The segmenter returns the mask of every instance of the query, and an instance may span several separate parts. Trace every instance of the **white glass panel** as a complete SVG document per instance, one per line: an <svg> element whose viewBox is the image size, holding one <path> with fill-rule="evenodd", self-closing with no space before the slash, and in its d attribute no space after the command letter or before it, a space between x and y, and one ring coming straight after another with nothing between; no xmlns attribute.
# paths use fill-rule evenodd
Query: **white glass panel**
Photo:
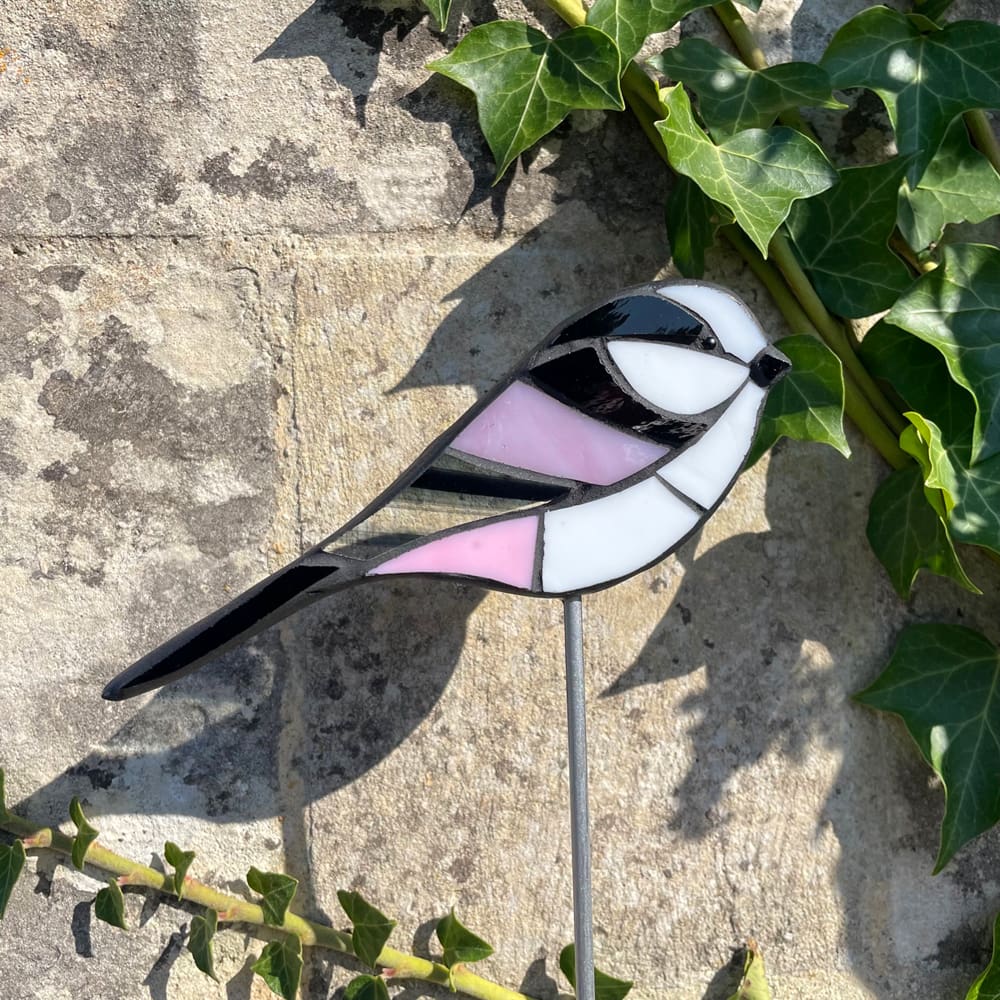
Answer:
<svg viewBox="0 0 1000 1000"><path fill-rule="evenodd" d="M667 411L686 415L700 413L722 402L733 394L749 375L747 367L690 348L637 341L617 340L608 343L608 350L613 360L632 387L645 399Z"/></svg>
<svg viewBox="0 0 1000 1000"><path fill-rule="evenodd" d="M759 326L745 305L738 299L720 288L692 283L676 285L660 289L658 293L666 298L692 310L706 321L727 351L748 363L768 344Z"/></svg>
<svg viewBox="0 0 1000 1000"><path fill-rule="evenodd" d="M547 512L544 516L544 543L542 569L543 590L552 593L570 593L629 575L666 553L697 524L699 515L652 476L631 487L603 498L563 509Z"/></svg>
<svg viewBox="0 0 1000 1000"><path fill-rule="evenodd" d="M698 442L661 468L658 474L682 493L708 509L716 502L742 467L751 446L759 409L766 395L765 390L750 382L741 392L723 414Z"/></svg>

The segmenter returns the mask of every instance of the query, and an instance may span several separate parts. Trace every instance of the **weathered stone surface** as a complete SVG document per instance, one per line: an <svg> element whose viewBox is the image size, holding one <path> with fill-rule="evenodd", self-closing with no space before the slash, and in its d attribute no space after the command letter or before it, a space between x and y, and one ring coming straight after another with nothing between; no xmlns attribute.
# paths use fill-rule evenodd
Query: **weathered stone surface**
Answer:
<svg viewBox="0 0 1000 1000"><path fill-rule="evenodd" d="M556 955L572 935L560 607L445 583L398 582L337 595L180 684L124 705L100 701L102 683L135 657L327 534L377 492L552 324L602 291L655 276L667 265L660 164L625 116L576 115L497 188L469 99L421 68L445 46L414 8L329 2L235 5L216 0L131 0L63 5L34 0L0 10L0 130L0 696L6 708L0 746L10 802L39 823L56 821L78 794L108 845L148 862L169 838L199 852L193 874L239 895L249 865L295 874L302 911L341 924L335 889L358 888L399 921L398 946L432 951L431 923L450 907L498 947L483 972L541 997L563 990ZM668 562L586 603L598 956L603 967L636 980L637 998L717 999L731 951L752 934L765 949L777 999L958 997L985 957L988 918L998 909L998 837L989 834L930 879L941 800L900 726L850 704L849 694L874 677L904 622L940 618L994 628L997 598L971 602L943 582L924 580L911 607L897 601L862 538L868 498L884 469L859 443L856 459L787 444L745 477L705 531ZM267 993L248 968L260 944L231 929L218 937L219 987L202 978L181 946L192 911L128 893L128 938L88 915L97 881L43 857L19 886L0 933L0 997L243 998ZM766 4L756 23L775 58L816 58L848 4ZM886 141L862 103L851 118L822 120L845 163ZM711 274L746 296L775 336L785 332L769 299L737 261L718 251ZM305 998L327 997L351 972L317 954L307 964ZM954 8L967 16L996 16L972 2Z"/></svg>

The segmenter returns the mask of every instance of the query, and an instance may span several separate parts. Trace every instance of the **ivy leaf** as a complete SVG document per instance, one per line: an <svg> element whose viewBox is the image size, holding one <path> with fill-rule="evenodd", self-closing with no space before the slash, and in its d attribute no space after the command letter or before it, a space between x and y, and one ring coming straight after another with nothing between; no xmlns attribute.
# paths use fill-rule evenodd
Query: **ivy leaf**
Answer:
<svg viewBox="0 0 1000 1000"><path fill-rule="evenodd" d="M1000 320L1000 250L990 246L962 244L944 247L942 266L923 276L900 298L887 315L887 321L901 327L935 347L943 355L953 379L972 393L977 409L973 437L972 462L983 461L1000 453L1000 338L996 335Z"/></svg>
<svg viewBox="0 0 1000 1000"><path fill-rule="evenodd" d="M655 124L665 143L671 164L676 171L693 179L708 197L725 205L766 258L770 239L787 216L794 201L816 195L836 182L837 174L816 145L798 131L783 127L767 130L751 129L739 133L715 145L695 122L688 96L681 84L662 92L668 118Z"/></svg>
<svg viewBox="0 0 1000 1000"><path fill-rule="evenodd" d="M873 376L889 383L911 409L919 411L925 420L932 420L940 430L941 444L947 451L956 479L953 490L955 505L951 510L948 527L953 541L982 546L1000 554L1000 456L970 466L972 431L976 410L973 395L949 378L947 365L942 354L929 344L893 325L880 320L862 340L860 357Z"/></svg>
<svg viewBox="0 0 1000 1000"><path fill-rule="evenodd" d="M737 0L738 3L754 12L759 11L762 1L763 0Z"/></svg>
<svg viewBox="0 0 1000 1000"><path fill-rule="evenodd" d="M916 10L920 13L932 20L937 21L947 10L953 2L953 0L916 0Z"/></svg>
<svg viewBox="0 0 1000 1000"><path fill-rule="evenodd" d="M587 15L587 23L605 32L616 44L621 54L623 71L638 52L648 35L669 30L690 12L710 5L714 0L597 0Z"/></svg>
<svg viewBox="0 0 1000 1000"><path fill-rule="evenodd" d="M474 27L449 55L432 63L428 67L472 90L476 96L480 124L497 164L498 181L513 160L561 122L572 109L625 109L619 84L620 62L617 46L606 34L589 25L575 27L553 39L521 22L500 20Z"/></svg>
<svg viewBox="0 0 1000 1000"><path fill-rule="evenodd" d="M353 979L344 990L344 1000L390 1000L385 980L378 976L362 975Z"/></svg>
<svg viewBox="0 0 1000 1000"><path fill-rule="evenodd" d="M287 910L297 890L298 881L290 876L280 873L263 872L252 866L247 873L247 884L254 891L261 894L260 906L261 904L265 924L276 927L283 926Z"/></svg>
<svg viewBox="0 0 1000 1000"><path fill-rule="evenodd" d="M606 974L595 967L595 1000L622 1000L629 992L634 984L630 981L621 980ZM576 987L575 952L575 944L569 944L562 949L559 956L559 967L575 991Z"/></svg>
<svg viewBox="0 0 1000 1000"><path fill-rule="evenodd" d="M950 524L952 537L957 541L980 546L1000 554L1000 455L988 461L979 463L970 468L957 466L958 480L955 506L951 513Z"/></svg>
<svg viewBox="0 0 1000 1000"><path fill-rule="evenodd" d="M22 841L18 839L10 845L0 845L0 921L4 916L7 905L26 861L26 853Z"/></svg>
<svg viewBox="0 0 1000 1000"><path fill-rule="evenodd" d="M975 417L975 403L972 394L950 379L943 355L929 344L897 327L880 319L863 338L859 354L865 366L873 376L887 383L904 402L902 409L909 408L932 420L941 430L944 440L952 444L967 436L971 451L971 430ZM968 453L963 459L968 462Z"/></svg>
<svg viewBox="0 0 1000 1000"><path fill-rule="evenodd" d="M195 857L195 851L184 851L174 843L167 841L164 847L164 858L175 870L172 877L173 891L179 899L183 897L184 880L188 870Z"/></svg>
<svg viewBox="0 0 1000 1000"><path fill-rule="evenodd" d="M748 941L744 958L743 973L738 989L728 1000L771 1000L771 994L766 980L763 957L755 941Z"/></svg>
<svg viewBox="0 0 1000 1000"><path fill-rule="evenodd" d="M74 866L79 870L83 870L86 853L90 846L97 838L99 833L87 820L83 812L81 804L78 798L74 796L71 801L69 809L70 816L77 829L77 833L72 842L71 859Z"/></svg>
<svg viewBox="0 0 1000 1000"><path fill-rule="evenodd" d="M828 75L820 66L803 62L785 63L759 70L750 69L743 62L703 39L690 37L648 61L657 69L673 80L680 81L698 96L699 112L714 136L721 138L747 128L764 128L772 124L779 113L789 108L804 106L848 107L834 98Z"/></svg>
<svg viewBox="0 0 1000 1000"><path fill-rule="evenodd" d="M885 104L894 127L900 155L911 156L906 175L911 187L916 187L954 119L968 109L1000 107L1000 75L995 71L1000 60L1000 25L979 21L958 21L924 35L912 18L883 6L877 6L857 14L836 33L819 64L827 70L835 88L865 87L876 92Z"/></svg>
<svg viewBox="0 0 1000 1000"><path fill-rule="evenodd" d="M973 984L964 1000L1000 1000L1000 914L995 921L993 931L993 950L991 962Z"/></svg>
<svg viewBox="0 0 1000 1000"><path fill-rule="evenodd" d="M979 593L962 568L942 516L931 505L925 496L922 470L915 464L892 473L877 489L871 500L866 532L871 547L885 568L894 587L902 599L908 599L919 570L924 569L952 579L970 591Z"/></svg>
<svg viewBox="0 0 1000 1000"><path fill-rule="evenodd" d="M295 1000L297 993L303 966L301 941L293 935L288 935L279 940L268 943L255 963L251 966L252 970L264 980L273 993L287 1000Z"/></svg>
<svg viewBox="0 0 1000 1000"><path fill-rule="evenodd" d="M457 963L470 963L479 961L492 955L494 950L488 943L473 933L460 922L452 909L436 926L436 935L443 948L444 964L450 968Z"/></svg>
<svg viewBox="0 0 1000 1000"><path fill-rule="evenodd" d="M903 431L899 441L902 449L915 458L923 473L925 492L928 500L942 518L947 519L955 505L955 499L958 489L957 477L950 454L943 444L940 430L934 422L915 412L907 411L904 415L911 425Z"/></svg>
<svg viewBox="0 0 1000 1000"><path fill-rule="evenodd" d="M370 904L359 893L338 890L337 895L339 902L353 925L352 936L352 944L356 955L366 964L373 967L377 965L377 960L396 923Z"/></svg>
<svg viewBox="0 0 1000 1000"><path fill-rule="evenodd" d="M445 31L449 18L452 0L422 0L423 4L432 15L438 26L438 31Z"/></svg>
<svg viewBox="0 0 1000 1000"><path fill-rule="evenodd" d="M901 180L906 166L905 161L895 158L881 164L839 170L839 183L817 196L795 204L789 216L788 227L799 256L824 304L834 313L848 317L865 317L889 308L913 280L905 263L889 249L888 240L894 228Z"/></svg>
<svg viewBox="0 0 1000 1000"><path fill-rule="evenodd" d="M917 624L904 629L885 671L873 684L855 696L862 704L900 716L924 757L944 784L946 804L935 874L943 868L959 848L1000 820L1000 687L1000 653L982 634L961 626L941 624Z"/></svg>
<svg viewBox="0 0 1000 1000"><path fill-rule="evenodd" d="M747 467L753 464L783 436L802 441L815 441L831 445L845 457L850 457L850 448L843 429L844 398L845 392L841 362L826 345L810 335L794 335L780 340L775 344L792 362L792 368L769 393L754 443L747 461Z"/></svg>
<svg viewBox="0 0 1000 1000"><path fill-rule="evenodd" d="M107 886L98 891L94 900L95 914L100 920L123 930L127 930L125 920L123 891L117 881L111 880Z"/></svg>
<svg viewBox="0 0 1000 1000"><path fill-rule="evenodd" d="M689 278L701 278L705 271L705 253L714 244L716 231L723 222L719 217L719 206L715 205L690 178L678 174L673 182L668 197L666 215L667 233L674 265L683 276Z"/></svg>
<svg viewBox="0 0 1000 1000"><path fill-rule="evenodd" d="M939 149L915 191L905 184L900 192L898 211L898 225L908 244L916 250L921 250L939 241L947 224L961 222L980 223L1000 212L1000 177L986 158L972 146L964 121L957 118L949 128Z"/></svg>
<svg viewBox="0 0 1000 1000"><path fill-rule="evenodd" d="M206 909L204 913L193 917L187 944L197 968L203 973L217 982L219 981L214 965L214 958L213 939L218 927L218 913L212 909Z"/></svg>

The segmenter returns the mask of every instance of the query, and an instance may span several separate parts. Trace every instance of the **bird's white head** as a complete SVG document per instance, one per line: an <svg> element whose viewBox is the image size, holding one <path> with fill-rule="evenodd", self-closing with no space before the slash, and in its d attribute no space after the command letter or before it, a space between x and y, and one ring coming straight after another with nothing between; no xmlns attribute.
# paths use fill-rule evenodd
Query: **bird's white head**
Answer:
<svg viewBox="0 0 1000 1000"><path fill-rule="evenodd" d="M607 346L611 359L634 391L661 410L684 416L705 412L725 402L750 381L765 391L791 367L786 357L770 345L755 317L741 300L723 287L694 281L673 281L651 286L650 291L680 309L663 325L663 336L613 337Z"/></svg>

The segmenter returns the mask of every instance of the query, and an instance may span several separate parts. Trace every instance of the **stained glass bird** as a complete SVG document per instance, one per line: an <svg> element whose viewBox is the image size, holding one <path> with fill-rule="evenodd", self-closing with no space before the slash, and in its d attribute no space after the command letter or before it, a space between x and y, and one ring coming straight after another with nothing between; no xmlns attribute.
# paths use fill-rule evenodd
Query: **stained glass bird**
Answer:
<svg viewBox="0 0 1000 1000"><path fill-rule="evenodd" d="M533 596L560 597L605 588L659 561L683 543L721 503L745 463L768 390L787 370L790 362L768 342L750 310L728 290L703 282L672 281L628 288L559 324L507 377L436 439L396 481L352 520L301 557L140 659L105 688L104 697L116 700L143 693L191 671L313 601L350 586L390 576L458 577L492 588Z"/></svg>

